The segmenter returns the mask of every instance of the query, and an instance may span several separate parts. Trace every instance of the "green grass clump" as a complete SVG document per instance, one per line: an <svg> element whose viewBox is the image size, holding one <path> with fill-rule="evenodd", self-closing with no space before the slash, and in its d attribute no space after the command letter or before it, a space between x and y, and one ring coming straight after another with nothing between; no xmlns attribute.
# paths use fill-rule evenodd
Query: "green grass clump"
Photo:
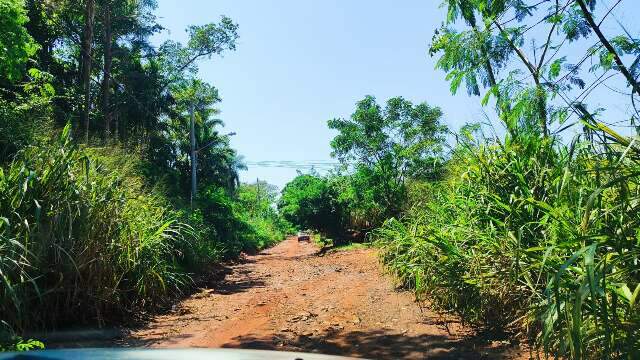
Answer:
<svg viewBox="0 0 640 360"><path fill-rule="evenodd" d="M209 185L200 194L193 209L180 207L181 199L166 195L159 184L153 189L141 174L145 164L135 152L128 154L117 148L80 148L71 141L68 126L56 140L21 149L10 162L0 170L0 346L9 349L21 344L18 337L29 330L54 329L82 324L98 327L125 320L141 310L167 304L193 285L192 275L206 270L225 259L235 257L242 251L251 252L272 245L284 237L277 213L266 216L252 216L227 190Z"/></svg>
<svg viewBox="0 0 640 360"><path fill-rule="evenodd" d="M640 353L640 313L638 309L640 297L640 199L638 151L635 147L618 145L596 147L587 142L575 142L568 146L559 145L549 139L521 136L515 139L507 138L504 143L487 141L459 145L448 165L448 174L442 182L426 185L413 196L412 207L402 220L390 219L374 234L382 259L404 284L414 289L419 296L427 296L437 308L456 312L467 321L486 326L514 331L529 339L547 353L578 358L632 358Z"/></svg>
<svg viewBox="0 0 640 360"><path fill-rule="evenodd" d="M67 128L57 140L45 145L23 149L6 168L0 169L0 314L5 332L21 332L27 329L53 328L70 324L87 323L102 325L140 308L162 303L179 293L191 279L180 267L186 250L191 247L192 234L188 226L180 223L176 215L161 197L145 191L139 178L124 175L95 161L71 142Z"/></svg>

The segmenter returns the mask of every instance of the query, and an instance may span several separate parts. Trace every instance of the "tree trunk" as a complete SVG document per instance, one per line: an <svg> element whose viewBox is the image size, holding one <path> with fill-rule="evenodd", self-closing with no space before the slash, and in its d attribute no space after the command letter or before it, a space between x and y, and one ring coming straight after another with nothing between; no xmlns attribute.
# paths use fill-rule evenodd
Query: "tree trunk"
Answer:
<svg viewBox="0 0 640 360"><path fill-rule="evenodd" d="M547 138L550 134L548 128L548 121L546 92L542 86L537 76L535 75L534 80L536 84L536 91L535 98L538 114L540 131L543 137Z"/></svg>
<svg viewBox="0 0 640 360"><path fill-rule="evenodd" d="M91 56L93 37L93 30L95 11L95 0L86 0L85 15L85 22L83 34L82 51L82 83L84 91L84 105L83 112L84 134L85 143L88 143L89 133L90 95L91 86L90 82L92 58Z"/></svg>
<svg viewBox="0 0 640 360"><path fill-rule="evenodd" d="M103 70L102 93L102 110L104 119L105 131L105 138L109 139L111 135L111 126L112 116L110 106L111 79L112 57L113 34L112 29L112 17L110 4L108 2L105 4L104 17L104 25L105 29L104 38L104 59Z"/></svg>
<svg viewBox="0 0 640 360"><path fill-rule="evenodd" d="M114 130L114 139L117 143L119 140L119 114L116 112L114 116L115 117Z"/></svg>
<svg viewBox="0 0 640 360"><path fill-rule="evenodd" d="M191 208L193 208L193 202L196 197L197 187L197 155L196 146L195 127L195 123L194 106L195 105L191 104L190 117L190 134L191 156L191 196L190 198Z"/></svg>

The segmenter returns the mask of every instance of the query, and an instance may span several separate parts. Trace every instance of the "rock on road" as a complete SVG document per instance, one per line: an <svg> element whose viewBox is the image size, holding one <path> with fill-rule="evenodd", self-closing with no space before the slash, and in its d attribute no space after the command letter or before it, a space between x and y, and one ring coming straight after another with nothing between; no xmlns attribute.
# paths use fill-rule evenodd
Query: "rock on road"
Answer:
<svg viewBox="0 0 640 360"><path fill-rule="evenodd" d="M233 265L225 279L208 289L204 289L174 307L172 313L156 316L146 327L132 332L126 343L131 346L143 346L164 348L185 347L224 347L296 351L382 359L465 358L525 358L525 352L507 343L483 339L461 325L418 305L410 292L396 291L392 279L383 275L374 249L338 251L318 257L318 249L314 244L297 242L295 238L290 238L276 246Z"/></svg>

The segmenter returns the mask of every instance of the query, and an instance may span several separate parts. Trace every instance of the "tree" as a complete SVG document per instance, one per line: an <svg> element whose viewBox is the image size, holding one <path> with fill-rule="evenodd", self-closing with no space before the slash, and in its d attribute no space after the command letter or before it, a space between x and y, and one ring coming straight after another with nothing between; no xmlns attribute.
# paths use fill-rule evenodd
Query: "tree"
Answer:
<svg viewBox="0 0 640 360"><path fill-rule="evenodd" d="M105 137L109 138L111 129L111 113L110 106L111 84L111 73L113 57L113 53L112 52L114 40L113 23L112 2L109 0L105 0L103 7L103 20L104 24L103 47L103 64L102 93L102 111L104 119L105 129Z"/></svg>
<svg viewBox="0 0 640 360"><path fill-rule="evenodd" d="M148 309L191 287L191 273L227 256L236 258L240 251L258 250L283 238L283 231L290 229L273 208L276 190L257 184L256 208L244 209L247 192L239 189L239 171L245 167L241 158L231 146L228 135L221 134L222 123L217 105L221 100L217 88L197 78L197 61L235 49L237 25L224 16L220 23L189 27L190 40L185 47L179 44L165 52L151 44L151 36L161 28L152 12L157 0L0 0L0 204L0 272L4 281L0 286L0 350L5 349L7 334L13 350L13 338L25 331L89 321L101 326L137 309ZM189 166L196 161L201 190L193 208L187 207ZM193 137L199 146L189 157L189 108L194 108ZM133 249L136 264L133 268L120 261ZM65 223L65 234L56 236L59 225ZM21 343L16 347L27 349L36 342ZM107 143L100 144L99 137L107 138Z"/></svg>
<svg viewBox="0 0 640 360"><path fill-rule="evenodd" d="M5 165L17 152L33 143L35 139L42 135L48 124L50 113L49 103L54 93L51 83L51 75L27 65L31 57L35 55L39 47L27 30L26 26L28 21L24 2L20 0L0 0L0 166Z"/></svg>
<svg viewBox="0 0 640 360"><path fill-rule="evenodd" d="M384 110L377 104L374 97L368 96L356 104L356 110L349 119L333 119L328 122L329 128L336 130L340 133L331 141L332 156L337 157L346 169L353 169L352 184L358 188L355 192L362 207L378 209L379 213L375 216L380 221L390 216L398 216L406 194L405 181L408 177L427 179L436 179L439 173L446 127L440 123L442 114L439 108L429 106L425 102L415 106L409 101L400 97L389 99Z"/></svg>
<svg viewBox="0 0 640 360"><path fill-rule="evenodd" d="M0 0L0 50L0 79L5 81L14 82L21 79L24 75L25 65L28 59L36 53L38 46L27 31L25 25L28 21L23 0Z"/></svg>
<svg viewBox="0 0 640 360"><path fill-rule="evenodd" d="M621 1L606 2L590 0L540 1L447 0L448 17L444 26L436 32L431 50L439 56L438 67L446 71L453 93L464 83L471 94L480 95L484 86L483 105L495 96L498 112L508 131L505 139L485 139L462 141L454 158L451 178L440 197L421 210L406 229L430 228L424 236L454 247L432 263L420 261L420 269L434 269L420 274L420 278L437 278L436 273L473 273L481 262L497 268L476 273L476 279L463 279L466 284L479 285L479 306L473 310L465 303L463 313L490 313L499 308L497 323L505 320L509 327L524 319L522 329L529 332L546 355L578 359L633 357L640 349L637 334L640 322L632 306L620 306L621 293L637 295L640 291L637 272L638 250L637 234L626 229L638 229L638 162L640 150L636 145L638 112L635 104L639 94L637 79L640 69L640 43L615 17ZM617 104L619 95L628 98L623 115L610 116L605 107L589 111L588 102L603 102L591 94L606 95L605 105ZM419 250L416 246L397 259L422 258L413 251L431 256L442 249ZM495 294L513 292L511 315ZM575 136L566 136L565 130L577 124L584 130ZM494 81L488 81L487 60L493 70ZM607 119L618 127L614 130L598 119ZM437 293L448 286L436 280ZM540 249L544 256L529 254L530 249ZM451 294L461 293L459 285L453 285ZM636 136L628 137L617 132L626 131ZM546 270L530 265L539 262ZM510 291L526 283L519 292ZM489 302L490 310L480 310ZM604 36L601 25L611 36Z"/></svg>
<svg viewBox="0 0 640 360"><path fill-rule="evenodd" d="M533 134L537 136L548 137L574 124L564 124L574 114L578 114L578 120L594 124L593 116L584 105L586 98L603 84L614 85L616 74L622 77L631 90L628 95L632 97L640 95L637 79L640 54L640 43L622 27L624 33L607 39L599 28L620 2L616 2L611 8L605 9L601 19L595 20L596 1L574 0L563 1L483 0L445 0L444 4L448 11L445 23L434 35L430 53L440 55L436 66L446 72L454 94L464 82L469 94L480 95L482 86L487 90L481 103L486 104L493 95L496 99L496 108L511 137ZM630 66L624 65L623 56L631 56L633 60ZM569 46L585 49L579 56ZM588 41L595 34L597 39L596 43ZM583 69L587 63L593 64L589 69ZM633 119L638 116L634 106Z"/></svg>
<svg viewBox="0 0 640 360"><path fill-rule="evenodd" d="M227 17L223 16L220 22L188 27L189 39L186 45L170 41L156 48L150 42L150 36L162 29L152 12L157 4L155 0L83 0L81 8L68 1L43 1L27 0L28 12L31 19L26 25L41 49L35 59L39 68L54 75L54 85L59 95L55 100L54 113L58 124L63 125L72 120L72 114L77 115L80 138L87 141L89 137L99 134L108 139L113 131L129 145L146 145L163 130L162 118L170 112L172 87L181 82L196 79L198 61L235 49L238 26ZM78 105L77 98L83 98Z"/></svg>
<svg viewBox="0 0 640 360"><path fill-rule="evenodd" d="M263 181L258 180L254 183L248 184L241 184L239 188L238 187L237 197L243 208L253 217L265 216L269 214L275 214L273 206L275 204L278 197L278 190L276 186Z"/></svg>
<svg viewBox="0 0 640 360"><path fill-rule="evenodd" d="M155 18L151 12L158 5L152 0L98 0L99 14L98 23L102 32L102 51L103 59L102 66L101 97L101 107L104 125L104 134L106 139L111 136L112 120L114 111L111 101L111 97L113 82L113 68L114 52L123 54L122 44L124 39L132 47L144 51L152 46L145 39L160 29L159 25L155 23Z"/></svg>
<svg viewBox="0 0 640 360"><path fill-rule="evenodd" d="M338 194L329 185L327 179L311 174L300 174L290 182L286 184L282 191L280 200L278 202L278 208L282 216L288 221L302 229L311 229L332 236L339 235L343 228L343 218L344 212L337 200Z"/></svg>
<svg viewBox="0 0 640 360"><path fill-rule="evenodd" d="M160 176L170 174L174 179L176 187L175 191L188 196L192 157L190 135L191 109L193 105L194 123L194 131L197 161L196 172L198 182L204 186L209 185L222 188L231 195L239 184L239 171L246 168L237 152L231 147L229 135L220 134L220 128L225 124L217 117L219 110L216 106L221 101L217 88L200 80L194 80L190 82L184 81L172 87L172 104L170 108L170 115L162 124L164 129L153 137L149 147L149 159L154 165L154 174Z"/></svg>
<svg viewBox="0 0 640 360"><path fill-rule="evenodd" d="M168 87L177 81L186 78L185 73L194 74L197 72L196 61L202 58L210 58L214 55L220 55L227 51L233 51L236 47L236 42L239 36L237 32L239 26L232 22L230 18L223 16L219 24L213 23L200 26L190 26L187 30L189 34L189 40L186 47L180 43L172 41L167 41L161 45L159 50L160 56L160 60L165 71L165 75L168 80L164 87Z"/></svg>
<svg viewBox="0 0 640 360"><path fill-rule="evenodd" d="M84 27L82 38L81 56L82 60L82 69L81 82L83 90L84 99L83 110L84 139L87 144L89 140L89 122L91 102L91 80L92 56L95 10L95 0L85 0Z"/></svg>
<svg viewBox="0 0 640 360"><path fill-rule="evenodd" d="M37 44L39 49L33 57L35 61L40 69L51 73L56 60L53 52L56 44L62 37L64 33L64 29L60 22L61 16L64 10L62 2L51 2L36 0L26 0L25 5L27 12L28 21L25 25L30 35Z"/></svg>

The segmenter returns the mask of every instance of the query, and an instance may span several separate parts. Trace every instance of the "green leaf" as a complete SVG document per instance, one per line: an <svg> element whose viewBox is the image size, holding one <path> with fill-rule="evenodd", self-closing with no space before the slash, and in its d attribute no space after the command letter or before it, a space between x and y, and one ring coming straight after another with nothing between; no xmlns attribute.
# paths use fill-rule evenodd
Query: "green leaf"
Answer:
<svg viewBox="0 0 640 360"><path fill-rule="evenodd" d="M561 58L557 59L552 62L549 67L548 75L550 80L552 80L556 79L559 75L561 70L562 65L566 60L565 56Z"/></svg>

